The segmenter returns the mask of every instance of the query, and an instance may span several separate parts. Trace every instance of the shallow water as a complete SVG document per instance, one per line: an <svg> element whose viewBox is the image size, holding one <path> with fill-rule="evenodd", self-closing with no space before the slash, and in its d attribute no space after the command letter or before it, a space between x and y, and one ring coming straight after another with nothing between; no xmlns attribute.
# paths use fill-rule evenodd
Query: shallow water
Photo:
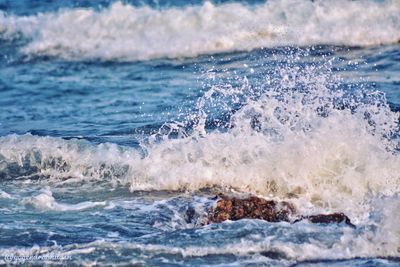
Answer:
<svg viewBox="0 0 400 267"><path fill-rule="evenodd" d="M103 265L108 264L221 266L396 266L400 264L400 155L399 115L400 105L400 5L395 1L335 2L286 1L217 2L176 1L78 2L50 1L44 5L22 0L0 3L0 234L0 263ZM263 197L292 202L302 215L343 211L356 226L336 225L273 223L256 220L230 221L202 226L213 198L218 192L251 193ZM189 222L186 212L190 206L196 210L196 221ZM63 256L65 259L25 259L34 256Z"/></svg>

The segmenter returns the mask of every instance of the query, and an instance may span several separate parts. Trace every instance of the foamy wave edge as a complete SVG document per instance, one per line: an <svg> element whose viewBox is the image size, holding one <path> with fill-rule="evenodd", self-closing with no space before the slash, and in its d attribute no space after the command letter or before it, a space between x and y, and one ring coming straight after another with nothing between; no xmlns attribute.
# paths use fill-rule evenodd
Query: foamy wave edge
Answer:
<svg viewBox="0 0 400 267"><path fill-rule="evenodd" d="M187 57L223 52L252 50L257 48L289 45L300 46L323 44L329 45L366 46L395 43L400 41L400 3L396 1L377 2L373 1L306 1L287 0L283 1L269 1L263 4L252 6L236 3L215 5L208 1L199 6L188 6L181 8L156 9L145 6L137 7L117 2L99 11L92 9L68 9L28 16L17 16L0 12L0 36L4 39L23 38L29 41L21 49L22 53L32 56L52 56L70 60L120 60L124 61Z"/></svg>

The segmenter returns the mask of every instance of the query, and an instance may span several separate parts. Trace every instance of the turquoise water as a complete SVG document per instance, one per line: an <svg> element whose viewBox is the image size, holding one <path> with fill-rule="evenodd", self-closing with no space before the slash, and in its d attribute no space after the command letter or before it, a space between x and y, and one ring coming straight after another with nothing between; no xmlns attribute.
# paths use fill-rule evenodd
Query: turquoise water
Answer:
<svg viewBox="0 0 400 267"><path fill-rule="evenodd" d="M202 2L198 1L49 1L45 3L26 1L2 1L0 7L0 263L100 265L231 266L398 266L400 257L399 200L400 185L399 128L400 93L400 5L395 1L314 1L251 1L244 3L229 1ZM336 225L273 223L250 219L202 226L213 198L219 192L250 193L271 199L291 201L303 215L344 211L356 226ZM196 220L188 220L186 210L194 207ZM23 257L51 255L65 258L29 259Z"/></svg>

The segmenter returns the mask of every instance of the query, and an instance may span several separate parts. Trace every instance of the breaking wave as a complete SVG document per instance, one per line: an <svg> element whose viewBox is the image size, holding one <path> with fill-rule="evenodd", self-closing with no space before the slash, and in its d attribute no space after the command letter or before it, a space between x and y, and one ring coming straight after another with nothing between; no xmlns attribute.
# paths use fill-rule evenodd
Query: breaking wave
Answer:
<svg viewBox="0 0 400 267"><path fill-rule="evenodd" d="M157 134L152 135L142 145L143 151L110 143L94 145L86 141L27 135L11 135L0 138L0 179L40 179L45 177L55 182L69 182L90 180L103 181L128 186L133 190L196 190L215 187L247 192L280 199L291 198L305 208L308 202L321 209L344 212L353 218L363 219L365 208L369 209L366 196L392 196L400 192L400 158L398 154L398 126L399 114L391 111L383 94L377 91L368 91L360 89L350 93L335 86L340 82L326 68L309 66L302 69L297 67L278 69L273 79L266 78L261 85L251 85L245 78L241 86L212 86L198 102L198 113L190 114L186 121L178 123L166 123ZM239 102L243 105L232 112L228 120L221 122L221 129L210 129L206 127L213 118L213 103L227 103L227 110Z"/></svg>
<svg viewBox="0 0 400 267"><path fill-rule="evenodd" d="M243 51L265 47L294 45L303 46L320 44L352 46L369 46L395 43L400 40L400 3L396 1L350 1L346 0L336 1L306 1L287 0L283 1L267 1L266 3L252 6L238 3L233 3L216 5L208 2L198 6L186 6L179 8L156 9L146 6L138 7L118 2L100 10L90 8L62 9L58 11L26 16L18 16L0 11L0 39L10 39L23 38L26 43L21 49L22 53L31 56L52 56L70 60L119 60L126 61L165 58L190 57L205 54L234 51Z"/></svg>

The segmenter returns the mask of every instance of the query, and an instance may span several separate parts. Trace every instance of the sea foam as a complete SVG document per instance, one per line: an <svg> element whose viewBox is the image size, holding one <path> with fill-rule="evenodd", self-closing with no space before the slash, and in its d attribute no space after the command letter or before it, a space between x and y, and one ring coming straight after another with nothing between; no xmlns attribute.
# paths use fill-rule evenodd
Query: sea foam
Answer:
<svg viewBox="0 0 400 267"><path fill-rule="evenodd" d="M265 47L294 45L303 46L320 44L354 46L369 46L395 43L400 40L400 5L398 1L307 1L286 0L282 1L271 1L253 6L237 3L215 5L208 1L200 5L157 9L146 6L139 7L117 2L100 10L90 8L62 9L58 11L26 16L18 16L0 12L0 38L10 39L21 38L27 41L21 49L22 53L32 56L52 56L70 60L120 60L125 61L161 58L194 57L198 55L234 51L243 51Z"/></svg>
<svg viewBox="0 0 400 267"><path fill-rule="evenodd" d="M35 196L26 198L21 201L26 205L30 205L40 210L68 211L78 211L91 208L98 206L105 206L107 202L97 202L87 201L75 204L71 204L61 203L57 202L53 195L53 194L49 187L44 187L46 188L41 189L39 194Z"/></svg>
<svg viewBox="0 0 400 267"><path fill-rule="evenodd" d="M163 131L150 137L142 144L143 154L133 148L109 144L93 145L87 141L25 135L11 135L0 138L0 176L4 179L34 179L45 177L56 183L81 182L94 180L129 186L131 190L197 190L216 187L251 193L278 199L290 199L297 204L301 212L341 211L357 221L367 219L370 208L369 197L392 196L400 192L400 158L398 154L398 124L399 114L391 111L383 94L377 91L367 91L357 90L351 94L336 87L339 82L326 67L279 68L274 79L268 82L272 87L257 89L247 82L240 87L212 86L198 102L198 114L189 114L187 122L165 124L180 133L173 138ZM232 113L223 132L206 128L208 118L207 103L219 102L221 97L235 98L239 93L243 106Z"/></svg>

